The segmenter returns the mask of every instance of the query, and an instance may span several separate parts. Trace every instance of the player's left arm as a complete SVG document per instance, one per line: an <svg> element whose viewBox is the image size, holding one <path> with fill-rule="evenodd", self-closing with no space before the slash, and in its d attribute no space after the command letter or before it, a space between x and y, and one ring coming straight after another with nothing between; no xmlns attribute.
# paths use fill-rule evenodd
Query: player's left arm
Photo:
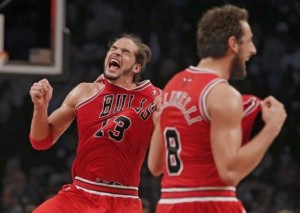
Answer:
<svg viewBox="0 0 300 213"><path fill-rule="evenodd" d="M214 87L207 97L207 105L210 116L211 126L211 142L214 158L220 177L226 185L235 186L253 170L261 161L266 152L276 137L278 135L286 117L284 106L273 97L268 97L261 102L262 110L262 116L265 124L262 130L244 146L241 146L242 138L242 130L241 125L243 110L242 99L239 93L233 88L225 84L219 84Z"/></svg>

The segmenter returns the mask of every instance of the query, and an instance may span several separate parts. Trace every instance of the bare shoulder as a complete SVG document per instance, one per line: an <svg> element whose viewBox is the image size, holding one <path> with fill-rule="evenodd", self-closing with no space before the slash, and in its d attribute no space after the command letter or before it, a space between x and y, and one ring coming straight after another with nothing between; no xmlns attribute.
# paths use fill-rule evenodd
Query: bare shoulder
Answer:
<svg viewBox="0 0 300 213"><path fill-rule="evenodd" d="M215 111L219 111L220 113L224 113L229 114L229 112L236 112L238 113L242 111L242 97L240 93L234 88L231 85L223 83L218 83L220 84L215 85L209 93L206 100L207 104L208 111L214 110Z"/></svg>
<svg viewBox="0 0 300 213"><path fill-rule="evenodd" d="M76 87L73 88L66 98L65 101L66 102L70 105L75 106L79 103L97 94L104 86L105 85L101 82L91 82L93 83L87 82L81 82L83 83L79 83Z"/></svg>
<svg viewBox="0 0 300 213"><path fill-rule="evenodd" d="M104 85L104 83L100 82L83 82L79 84L74 88L74 91L81 93L87 93L89 96L91 93L98 92ZM82 95L84 94L79 94Z"/></svg>

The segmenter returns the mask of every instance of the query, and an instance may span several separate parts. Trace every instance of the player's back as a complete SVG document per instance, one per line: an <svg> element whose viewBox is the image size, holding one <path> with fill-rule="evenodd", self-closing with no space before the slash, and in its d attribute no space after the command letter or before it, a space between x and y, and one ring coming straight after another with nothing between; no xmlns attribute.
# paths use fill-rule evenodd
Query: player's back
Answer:
<svg viewBox="0 0 300 213"><path fill-rule="evenodd" d="M218 175L216 167L213 158L210 141L210 135L209 116L206 109L205 102L207 95L213 86L219 83L226 83L228 82L220 78L213 72L206 70L200 70L194 67L191 67L179 73L172 78L166 86L164 90L164 94L162 103L161 122L161 129L163 134L165 159L164 172L162 183L162 188L177 187L221 186L224 186Z"/></svg>
<svg viewBox="0 0 300 213"><path fill-rule="evenodd" d="M237 201L234 186L226 186L220 178L214 161L211 147L210 134L210 118L206 106L206 97L214 86L220 83L227 83L227 81L219 77L214 71L203 70L190 66L189 68L182 71L177 74L169 81L164 90L164 95L162 100L161 115L161 131L163 135L163 144L164 174L162 178L162 191L160 203L165 203L199 201L209 200L213 201L217 200L224 201ZM243 95L242 97L244 110L242 123L243 139L243 144L249 140L251 131L255 120L260 110L259 99L252 95ZM181 198L179 202L178 198Z"/></svg>

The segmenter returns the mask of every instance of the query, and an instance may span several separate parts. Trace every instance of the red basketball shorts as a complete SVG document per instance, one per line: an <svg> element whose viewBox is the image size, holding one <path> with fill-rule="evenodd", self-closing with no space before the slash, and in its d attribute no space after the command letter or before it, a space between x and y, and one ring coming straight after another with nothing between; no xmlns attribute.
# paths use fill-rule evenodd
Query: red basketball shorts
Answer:
<svg viewBox="0 0 300 213"><path fill-rule="evenodd" d="M63 187L57 194L43 203L34 210L33 213L105 213L142 213L142 205L141 200L137 197L122 197L122 195L106 193L102 195L97 194L88 192L78 188L73 184L68 184Z"/></svg>

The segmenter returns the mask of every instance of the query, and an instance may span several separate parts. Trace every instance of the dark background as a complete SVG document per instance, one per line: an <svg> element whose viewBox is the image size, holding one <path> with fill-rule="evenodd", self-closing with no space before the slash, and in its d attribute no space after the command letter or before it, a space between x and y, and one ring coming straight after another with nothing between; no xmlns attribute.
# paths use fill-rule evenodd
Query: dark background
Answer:
<svg viewBox="0 0 300 213"><path fill-rule="evenodd" d="M50 48L50 12L51 0L38 1L36 0L12 0L2 8L0 8L0 12L5 16L5 26L4 37L5 35L4 49L9 52L9 56L10 60L28 61L29 57L30 49L35 48ZM6 1L0 1L4 4Z"/></svg>
<svg viewBox="0 0 300 213"><path fill-rule="evenodd" d="M300 213L300 183L299 175L300 147L299 143L300 129L299 109L300 105L300 47L299 43L300 25L300 1L296 0L285 1L269 0L228 1L208 0L167 0L163 1L153 0L140 1L136 0L125 1L117 0L69 0L66 5L66 26L71 30L70 71L66 81L51 81L54 88L54 94L49 107L50 113L59 106L68 92L81 81L93 81L101 74L108 41L124 32L137 33L152 48L153 58L143 74L143 79L150 79L152 83L162 88L171 76L190 65L196 65L199 59L196 54L195 33L198 19L205 10L211 7L231 3L247 8L250 14L250 22L258 52L248 63L248 78L239 82L231 82L240 92L254 94L261 98L272 95L284 103L289 115L281 133L269 150L262 162L237 188L238 197L244 204L249 213L270 213L286 208ZM17 75L9 78L0 74L0 196L1 200L0 212L30 212L33 207L58 191L64 183L70 182L70 167L74 157L77 140L76 126L73 124L52 149L40 152L33 150L28 139L32 112L32 105L29 95L30 86L37 79L33 76L21 77ZM6 16L5 35L5 48L9 53L11 59L27 61L30 47L50 47L50 1L30 0L14 0L0 12ZM145 164L141 174L140 196L149 202L152 213L159 196L159 179L151 176Z"/></svg>

